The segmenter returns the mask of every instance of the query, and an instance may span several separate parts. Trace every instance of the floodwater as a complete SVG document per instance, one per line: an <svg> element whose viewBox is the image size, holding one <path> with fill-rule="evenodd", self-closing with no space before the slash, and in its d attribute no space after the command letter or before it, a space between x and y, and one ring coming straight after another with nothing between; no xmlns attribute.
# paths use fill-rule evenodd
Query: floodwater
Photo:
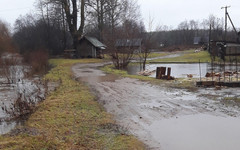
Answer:
<svg viewBox="0 0 240 150"><path fill-rule="evenodd" d="M201 77L205 77L206 73L212 71L212 67L210 63L200 63L200 66L199 63L160 63L158 64L147 64L146 66L146 70L151 70L149 71L156 70L157 67L164 67L171 68L171 76L175 77L176 78L186 78L188 73L193 75L193 78L200 78L200 73L201 75ZM141 71L139 64L135 65L129 65L126 70L130 74L136 75L137 73ZM239 72L239 67L237 67L233 65L226 65L225 70L234 71L238 70ZM213 71L215 72L219 72L223 71L223 66L218 65L214 65L213 67ZM156 77L156 73L154 73L149 77Z"/></svg>
<svg viewBox="0 0 240 150"><path fill-rule="evenodd" d="M20 98L20 94L22 100L27 102L30 103L36 103L44 99L45 99L45 90L44 86L39 77L35 77L30 79L26 78L25 79L24 73L25 71L23 66L12 66L15 67L16 72L11 72L10 75L12 83L10 84L5 77L1 76L0 77L0 135L8 133L10 131L15 128L15 126L20 124L24 121L20 120L15 120L11 118L16 116L11 116L11 114L14 110L14 104L17 99ZM11 113L6 113L8 112L6 111L11 112Z"/></svg>
<svg viewBox="0 0 240 150"><path fill-rule="evenodd" d="M0 135L8 133L10 131L16 127L14 126L21 124L22 122L21 120L17 121L10 118L14 116L12 116L4 110L10 111L14 111L14 107L13 106L15 101L19 96L20 92L23 95L22 98L24 101L29 102L36 103L44 99L45 97L45 91L44 86L39 83L36 79L29 80L25 79L21 79L21 81L14 84L5 85L3 84L0 85Z"/></svg>
<svg viewBox="0 0 240 150"><path fill-rule="evenodd" d="M76 78L84 82L86 82L90 84L94 84L100 82L107 81L112 82L119 78L115 75L110 74L106 74L102 71L100 69L96 69L102 66L107 64L107 63L105 64L92 64L86 65L88 64L82 64L74 65L72 68L72 69L75 74L75 78Z"/></svg>
<svg viewBox="0 0 240 150"><path fill-rule="evenodd" d="M226 117L210 115L202 114L198 114L194 115L181 116L176 118L164 119L154 122L150 125L146 126L151 132L154 139L160 141L162 150L235 150L240 148L240 141L239 143L240 135L240 131L239 127L240 123L240 118L230 117Z"/></svg>
<svg viewBox="0 0 240 150"><path fill-rule="evenodd" d="M162 64L150 64L146 65L146 69L149 70L156 70L157 67L164 67L171 68L171 76L175 77L176 78L183 78L187 77L187 74L192 74L194 78L199 78L200 76L200 74L199 63L185 63L179 64L169 63L166 63ZM127 69L128 73L131 74L137 74L139 71L140 73L140 66L138 65L129 65ZM208 64L206 63L202 63L200 64L201 72L201 77L203 77L206 75L208 68ZM156 73L155 73L150 76L151 77L156 77Z"/></svg>
<svg viewBox="0 0 240 150"><path fill-rule="evenodd" d="M147 145L149 149L164 150L234 150L239 149L240 145L239 141L240 137L240 131L239 127L240 123L240 109L238 104L230 101L226 104L223 100L224 97L230 96L239 97L239 92L240 88L228 89L230 88L224 88L220 91L213 88L200 89L196 92L192 92L181 89L168 88L151 84L134 79L126 78L111 78L97 68L101 66L101 64L75 64L72 69L76 77L84 81L91 86L99 101L103 105L107 112L111 113L114 117L118 124L129 130L129 132L137 137ZM90 71L95 75L89 76Z"/></svg>

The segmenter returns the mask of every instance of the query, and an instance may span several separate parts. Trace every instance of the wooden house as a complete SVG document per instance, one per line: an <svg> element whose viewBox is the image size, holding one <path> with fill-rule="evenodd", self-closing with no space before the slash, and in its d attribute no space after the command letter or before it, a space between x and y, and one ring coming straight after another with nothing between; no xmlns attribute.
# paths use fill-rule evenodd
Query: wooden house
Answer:
<svg viewBox="0 0 240 150"><path fill-rule="evenodd" d="M116 47L120 52L127 53L130 51L132 51L134 53L139 53L140 51L140 54L142 50L142 46L143 40L141 39L118 39L116 42L115 47L116 45Z"/></svg>
<svg viewBox="0 0 240 150"><path fill-rule="evenodd" d="M103 58L103 50L107 49L106 48L106 45L105 45L99 41L99 40L94 37L85 36L83 37L79 40L78 46L77 44L76 55L79 58Z"/></svg>

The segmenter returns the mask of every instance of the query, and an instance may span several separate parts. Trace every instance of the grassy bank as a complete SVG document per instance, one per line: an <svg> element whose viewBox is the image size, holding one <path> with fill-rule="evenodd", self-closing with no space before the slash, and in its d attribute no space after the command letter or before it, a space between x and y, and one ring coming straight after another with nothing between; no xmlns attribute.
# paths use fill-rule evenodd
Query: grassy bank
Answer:
<svg viewBox="0 0 240 150"><path fill-rule="evenodd" d="M148 56L148 58L162 57L165 56L172 54L169 52L161 53L153 52L154 53L150 53ZM135 59L139 59L139 55L142 56L143 54L133 54L133 57L131 58ZM109 60L111 60L111 56L106 54L104 55L104 59ZM121 55L120 53L119 55Z"/></svg>
<svg viewBox="0 0 240 150"><path fill-rule="evenodd" d="M182 53L182 55L178 57L171 58L167 58L152 60L149 62L167 62L172 63L176 62L189 63L195 63L199 62L199 60L202 62L211 62L211 58L209 53L206 51L202 51L195 53L195 50L188 50L186 51L180 52L178 53Z"/></svg>
<svg viewBox="0 0 240 150"><path fill-rule="evenodd" d="M53 92L37 107L37 109L30 117L23 127L19 127L15 131L8 135L0 136L0 149L10 149L8 150L17 149L43 149L41 150L50 149L66 150L69 149L120 149L144 149L144 145L134 137L127 134L122 128L115 124L110 114L106 113L102 107L98 103L86 85L75 81L72 77L71 66L75 63L81 63L98 62L102 60L87 59L81 60L71 60L55 59L50 61L50 63L55 66L45 77L46 80L55 81L60 81L61 85Z"/></svg>

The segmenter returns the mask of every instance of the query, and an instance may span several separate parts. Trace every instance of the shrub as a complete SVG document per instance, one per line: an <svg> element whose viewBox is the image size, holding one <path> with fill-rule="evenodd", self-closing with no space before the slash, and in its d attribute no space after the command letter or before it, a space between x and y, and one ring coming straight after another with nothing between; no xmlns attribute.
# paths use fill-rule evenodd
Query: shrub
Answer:
<svg viewBox="0 0 240 150"><path fill-rule="evenodd" d="M48 54L46 50L38 50L31 52L25 55L24 58L25 62L28 63L31 67L31 73L34 74L43 74L47 72L48 66Z"/></svg>

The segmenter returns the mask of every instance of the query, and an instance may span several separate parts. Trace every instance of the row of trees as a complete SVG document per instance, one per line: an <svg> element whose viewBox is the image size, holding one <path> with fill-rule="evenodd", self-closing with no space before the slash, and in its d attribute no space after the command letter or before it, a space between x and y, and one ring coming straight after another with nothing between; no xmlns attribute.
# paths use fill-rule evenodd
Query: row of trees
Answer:
<svg viewBox="0 0 240 150"><path fill-rule="evenodd" d="M162 44L166 46L190 45L193 45L193 41L194 37L199 37L208 38L209 36L210 24L211 26L211 40L223 40L224 38L224 32L225 28L224 23L225 25L223 18L219 18L213 15L211 15L206 19L202 20L201 22L196 20L186 20L180 23L176 29L172 29L172 28L165 25L157 27L157 30L154 35L154 43L157 43L157 45L161 45ZM236 41L237 37L237 35L236 35L231 27L228 27L227 40L232 41Z"/></svg>
<svg viewBox="0 0 240 150"><path fill-rule="evenodd" d="M20 52L20 53L24 54L41 49L45 51L47 51L52 55L56 55L60 54L65 47L68 47L72 45L70 35L67 31L65 31L60 28L58 23L52 24L47 25L43 18L37 19L34 16L30 15L26 15L28 16L18 18L15 23L15 32L13 36L13 40L15 44L16 45L17 45Z"/></svg>

